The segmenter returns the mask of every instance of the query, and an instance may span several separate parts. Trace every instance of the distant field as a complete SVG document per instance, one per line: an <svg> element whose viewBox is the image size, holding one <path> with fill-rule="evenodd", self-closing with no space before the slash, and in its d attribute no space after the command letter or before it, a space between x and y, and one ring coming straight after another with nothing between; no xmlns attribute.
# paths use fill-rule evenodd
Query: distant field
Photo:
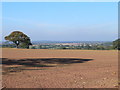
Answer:
<svg viewBox="0 0 120 90"><path fill-rule="evenodd" d="M118 86L118 51L116 50L57 50L37 49L16 49L4 48L3 50L2 48L3 68L3 87L10 88L117 88Z"/></svg>

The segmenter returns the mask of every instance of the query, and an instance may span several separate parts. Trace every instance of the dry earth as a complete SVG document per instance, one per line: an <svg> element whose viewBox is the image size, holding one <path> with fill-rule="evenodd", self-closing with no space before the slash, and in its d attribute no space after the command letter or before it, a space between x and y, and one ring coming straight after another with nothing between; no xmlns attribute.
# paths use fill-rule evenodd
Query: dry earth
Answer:
<svg viewBox="0 0 120 90"><path fill-rule="evenodd" d="M2 80L3 87L10 88L84 88L117 88L118 86L118 51L112 50L54 50L34 49L12 49L4 48L3 50L2 48L3 67L3 71L2 69L3 74L2 76L3 82Z"/></svg>

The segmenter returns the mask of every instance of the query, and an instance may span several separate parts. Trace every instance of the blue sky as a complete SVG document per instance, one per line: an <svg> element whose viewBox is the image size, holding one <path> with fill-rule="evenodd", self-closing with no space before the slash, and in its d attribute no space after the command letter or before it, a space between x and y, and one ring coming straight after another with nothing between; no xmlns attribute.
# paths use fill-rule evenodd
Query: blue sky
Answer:
<svg viewBox="0 0 120 90"><path fill-rule="evenodd" d="M28 35L31 39L33 41L41 40L64 41L112 41L118 38L118 3L116 2L15 2L3 2L2 4L3 24L3 37L9 34L13 31L14 31L18 30L23 32Z"/></svg>

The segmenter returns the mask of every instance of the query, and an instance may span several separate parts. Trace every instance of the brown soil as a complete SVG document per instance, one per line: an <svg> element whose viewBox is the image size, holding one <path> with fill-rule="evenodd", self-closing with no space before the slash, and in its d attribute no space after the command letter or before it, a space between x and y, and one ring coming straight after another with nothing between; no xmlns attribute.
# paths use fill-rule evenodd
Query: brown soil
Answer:
<svg viewBox="0 0 120 90"><path fill-rule="evenodd" d="M114 88L118 87L118 51L112 50L57 50L27 49L12 49L4 48L2 54L3 64L3 68L2 73L3 71L2 79L3 87L10 88L84 88Z"/></svg>

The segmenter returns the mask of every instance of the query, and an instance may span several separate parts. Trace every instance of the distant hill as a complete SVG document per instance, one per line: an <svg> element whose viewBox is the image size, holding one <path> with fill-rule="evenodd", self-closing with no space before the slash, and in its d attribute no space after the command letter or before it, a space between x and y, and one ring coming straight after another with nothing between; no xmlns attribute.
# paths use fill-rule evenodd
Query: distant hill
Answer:
<svg viewBox="0 0 120 90"><path fill-rule="evenodd" d="M40 41L32 41L32 43L100 43L111 42L113 41L52 41L42 40ZM8 41L0 41L0 44L6 42Z"/></svg>
<svg viewBox="0 0 120 90"><path fill-rule="evenodd" d="M82 43L89 44L102 43L111 43L113 41L32 41L33 44L39 44L43 43L41 44L48 43Z"/></svg>

